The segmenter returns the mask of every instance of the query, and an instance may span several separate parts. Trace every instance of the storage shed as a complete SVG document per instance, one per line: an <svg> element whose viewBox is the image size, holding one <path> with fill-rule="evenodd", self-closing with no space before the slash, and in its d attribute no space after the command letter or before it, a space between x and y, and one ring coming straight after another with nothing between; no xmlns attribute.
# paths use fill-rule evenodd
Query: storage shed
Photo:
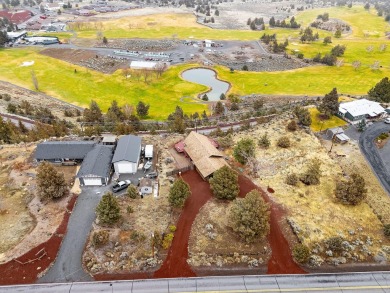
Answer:
<svg viewBox="0 0 390 293"><path fill-rule="evenodd" d="M331 128L327 130L326 134L329 139L334 140L337 142L341 143L345 143L349 141L350 139L344 132L344 130L340 127L334 127L336 128Z"/></svg>
<svg viewBox="0 0 390 293"><path fill-rule="evenodd" d="M115 173L119 174L136 174L141 154L141 138L137 136L131 135L126 135L119 138L115 152L112 160L113 166L114 164Z"/></svg>
<svg viewBox="0 0 390 293"><path fill-rule="evenodd" d="M113 155L113 146L101 145L96 145L85 157L78 172L77 177L80 181L80 186L99 186L108 184L111 172L111 162Z"/></svg>

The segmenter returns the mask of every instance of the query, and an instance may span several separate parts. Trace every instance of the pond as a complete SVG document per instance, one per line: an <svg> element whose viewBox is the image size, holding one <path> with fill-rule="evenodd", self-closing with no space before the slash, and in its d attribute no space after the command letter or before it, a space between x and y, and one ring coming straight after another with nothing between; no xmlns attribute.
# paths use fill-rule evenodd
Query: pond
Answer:
<svg viewBox="0 0 390 293"><path fill-rule="evenodd" d="M195 68L187 70L182 73L182 78L186 80L191 82L201 84L210 87L211 89L207 94L210 101L218 101L222 93L226 94L229 88L229 83L216 79L216 74L213 70L202 68Z"/></svg>

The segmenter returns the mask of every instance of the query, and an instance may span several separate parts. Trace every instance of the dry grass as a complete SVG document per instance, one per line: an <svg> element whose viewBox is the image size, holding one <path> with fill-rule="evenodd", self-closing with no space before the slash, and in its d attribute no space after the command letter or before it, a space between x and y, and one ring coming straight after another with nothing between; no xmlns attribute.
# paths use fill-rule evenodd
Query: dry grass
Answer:
<svg viewBox="0 0 390 293"><path fill-rule="evenodd" d="M270 248L266 238L262 240L249 245L239 239L229 226L227 214L228 214L232 203L228 201L221 201L213 199L205 204L201 209L192 227L189 243L190 263L194 266L204 265L208 262L212 263L218 259L214 256L221 256L225 258L220 262L226 264L239 263L242 261L234 261L231 254L242 255L250 255L261 260L260 262L267 262L270 255ZM213 228L208 231L205 226L210 223ZM215 239L210 238L211 233L215 235ZM204 258L205 255L211 256L207 259Z"/></svg>
<svg viewBox="0 0 390 293"><path fill-rule="evenodd" d="M287 210L290 219L294 221L299 228L298 237L302 242L311 247L331 237L339 235L351 241L359 237L363 239L369 236L374 240L370 250L374 252L378 251L382 245L390 242L383 235L383 226L368 203L363 203L357 206L345 206L336 201L334 195L335 183L337 179L342 178L343 172L339 163L328 155L327 151L315 136L301 131L294 133L286 133L285 128L287 121L280 120L272 122L268 125L264 125L255 128L248 133L239 134L235 136L235 142L244 137L259 137L266 131L271 139L271 147L266 150L256 148L256 157L261 163L260 178L256 180L257 184L265 188L270 185L276 192L272 195L273 200L283 205ZM309 161L316 158L322 162L321 168L322 174L320 186L306 186L300 182L297 187L290 186L285 183L286 176L291 173L300 174L304 172ZM293 145L288 149L281 149L276 146L277 139L283 135L288 135ZM382 192L380 187L368 182L370 192ZM377 205L381 205L384 198L380 197L375 200ZM366 260L365 256L361 255L360 260ZM366 172L370 174L370 169L365 167ZM348 232L352 231L356 232L353 236ZM353 156L346 156L346 161ZM369 199L370 205L374 206ZM351 159L356 160L356 156Z"/></svg>

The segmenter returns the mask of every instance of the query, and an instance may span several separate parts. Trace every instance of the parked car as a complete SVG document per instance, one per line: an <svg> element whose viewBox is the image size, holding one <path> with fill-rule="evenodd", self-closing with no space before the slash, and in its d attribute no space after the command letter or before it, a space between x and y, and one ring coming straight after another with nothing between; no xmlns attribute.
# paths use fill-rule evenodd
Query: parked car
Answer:
<svg viewBox="0 0 390 293"><path fill-rule="evenodd" d="M122 190L127 188L131 183L131 181L129 180L123 180L125 181L120 181L114 185L112 187L112 191L114 192L118 192Z"/></svg>
<svg viewBox="0 0 390 293"><path fill-rule="evenodd" d="M158 177L158 176L157 172L151 172L145 175L146 178L154 179Z"/></svg>
<svg viewBox="0 0 390 293"><path fill-rule="evenodd" d="M144 165L144 169L145 171L149 169L152 165L152 161L147 161Z"/></svg>
<svg viewBox="0 0 390 293"><path fill-rule="evenodd" d="M390 117L386 118L385 117L384 123L389 124L390 124Z"/></svg>

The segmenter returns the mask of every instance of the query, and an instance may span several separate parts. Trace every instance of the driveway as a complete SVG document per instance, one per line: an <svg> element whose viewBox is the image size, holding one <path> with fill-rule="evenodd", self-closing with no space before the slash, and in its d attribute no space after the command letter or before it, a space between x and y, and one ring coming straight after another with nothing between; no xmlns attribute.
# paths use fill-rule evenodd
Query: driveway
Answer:
<svg viewBox="0 0 390 293"><path fill-rule="evenodd" d="M83 270L81 261L82 255L87 238L91 229L92 224L95 219L95 209L101 198L104 193L109 187L88 187L90 188L85 188L79 196L68 223L68 229L55 262L46 274L46 275L39 279L37 283L92 281L93 279Z"/></svg>
<svg viewBox="0 0 390 293"><path fill-rule="evenodd" d="M385 190L390 194L390 173L385 164L390 162L390 148L389 144L379 151L374 142L375 138L379 136L383 132L390 132L390 125L382 122L377 122L366 129L360 136L359 141L359 145L362 152L376 174Z"/></svg>

